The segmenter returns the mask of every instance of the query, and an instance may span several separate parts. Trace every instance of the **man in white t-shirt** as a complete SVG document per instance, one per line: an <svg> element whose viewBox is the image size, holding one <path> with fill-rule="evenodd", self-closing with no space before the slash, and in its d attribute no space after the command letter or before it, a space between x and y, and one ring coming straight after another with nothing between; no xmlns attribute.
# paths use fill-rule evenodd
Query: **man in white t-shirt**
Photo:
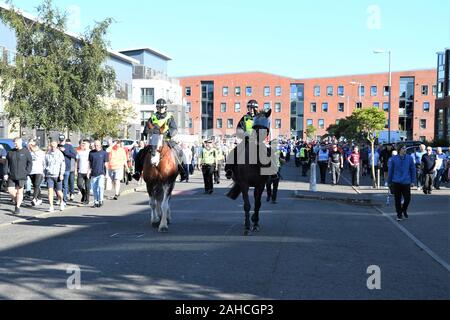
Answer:
<svg viewBox="0 0 450 320"><path fill-rule="evenodd" d="M89 151L90 142L85 140L80 146L80 148L77 152L75 174L77 175L78 187L82 195L81 203L85 205L89 205L90 189L90 177L88 176L89 168L89 157L90 149Z"/></svg>
<svg viewBox="0 0 450 320"><path fill-rule="evenodd" d="M189 166L192 162L193 155L191 149L187 144L183 143L182 146L183 157L182 162L183 167L186 173L186 183L190 182L189 181Z"/></svg>

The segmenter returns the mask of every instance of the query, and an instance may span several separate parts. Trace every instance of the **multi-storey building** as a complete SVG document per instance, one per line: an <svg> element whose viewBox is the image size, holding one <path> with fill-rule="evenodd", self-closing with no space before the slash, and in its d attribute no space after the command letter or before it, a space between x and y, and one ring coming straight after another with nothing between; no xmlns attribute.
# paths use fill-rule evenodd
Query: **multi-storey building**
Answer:
<svg viewBox="0 0 450 320"><path fill-rule="evenodd" d="M186 125L185 113L182 105L181 87L178 80L169 78L167 74L167 63L172 59L155 50L145 47L117 52L109 50L107 60L104 64L113 68L116 75L116 90L105 98L106 103L117 101L123 104L133 106L135 116L128 119L128 124L121 128L122 137L140 140L144 124L155 110L156 99L163 98L169 102L169 108L174 114L182 134ZM0 20L0 60L13 64L15 60L17 42L15 33ZM28 137L35 136L44 144L47 139L44 130L33 130L25 129L21 132L13 131L4 112L4 103L0 96L0 138L6 138L20 135ZM27 13L20 13L30 21L37 21L35 17ZM66 32L75 42L80 40L77 35ZM10 10L9 6L0 3L0 10ZM77 140L80 136L76 133L70 133L72 140Z"/></svg>
<svg viewBox="0 0 450 320"><path fill-rule="evenodd" d="M446 139L450 142L450 49L447 49L443 52L439 52L438 55L437 78L437 89L435 121L436 125L436 138L441 139Z"/></svg>
<svg viewBox="0 0 450 320"><path fill-rule="evenodd" d="M308 79L295 79L258 72L188 77L180 78L183 89L183 96L187 107L191 134L211 135L224 137L233 135L238 121L246 111L246 105L249 99L256 99L263 109L272 108L273 112L272 120L274 135L304 138L306 129L310 124L316 128L318 137L325 135L328 127L341 119L351 115L356 109L366 107L376 107L385 111L388 117L389 105L389 75L385 73ZM404 137L410 140L426 139L431 140L434 136L434 102L436 93L435 78L435 70L413 70L415 71L396 72L392 73L392 93L391 130L402 131Z"/></svg>

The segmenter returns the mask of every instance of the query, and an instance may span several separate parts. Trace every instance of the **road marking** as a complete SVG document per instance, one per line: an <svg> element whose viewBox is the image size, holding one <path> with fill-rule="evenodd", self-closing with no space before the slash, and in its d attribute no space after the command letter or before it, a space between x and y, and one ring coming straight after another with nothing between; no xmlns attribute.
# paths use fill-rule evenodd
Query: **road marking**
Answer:
<svg viewBox="0 0 450 320"><path fill-rule="evenodd" d="M421 249L426 252L429 256L442 266L450 273L450 264L448 263L438 255L421 241L410 232L402 225L392 218L390 214L386 213L378 207L374 206L372 207L386 218L398 229L404 234L411 240ZM352 188L359 194L363 194L357 188L352 186ZM347 182L347 183L351 184L349 180L345 177L343 177Z"/></svg>

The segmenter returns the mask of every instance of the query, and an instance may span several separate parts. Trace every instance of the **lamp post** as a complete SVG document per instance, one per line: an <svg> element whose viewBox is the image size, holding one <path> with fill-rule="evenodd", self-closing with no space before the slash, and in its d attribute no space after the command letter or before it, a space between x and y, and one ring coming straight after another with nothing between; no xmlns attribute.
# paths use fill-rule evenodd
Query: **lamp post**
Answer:
<svg viewBox="0 0 450 320"><path fill-rule="evenodd" d="M391 119L392 99L392 81L391 62L391 51L379 50L374 50L374 54L388 54L389 60L389 102L388 123L388 142L390 145L391 141Z"/></svg>

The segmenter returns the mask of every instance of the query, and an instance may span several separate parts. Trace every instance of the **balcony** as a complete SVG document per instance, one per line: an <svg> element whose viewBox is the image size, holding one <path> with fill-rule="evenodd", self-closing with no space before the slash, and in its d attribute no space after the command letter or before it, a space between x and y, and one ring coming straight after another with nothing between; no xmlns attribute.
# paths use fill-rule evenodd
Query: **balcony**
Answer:
<svg viewBox="0 0 450 320"><path fill-rule="evenodd" d="M167 74L161 72L145 66L134 66L133 69L133 80L162 80L167 81L173 83L171 84L179 85L179 80L168 77Z"/></svg>
<svg viewBox="0 0 450 320"><path fill-rule="evenodd" d="M124 100L131 101L131 92L132 92L130 84L118 81L116 81L115 92L114 96L116 99L120 99Z"/></svg>
<svg viewBox="0 0 450 320"><path fill-rule="evenodd" d="M17 54L16 53L12 51L7 49L6 47L0 46L0 62L6 62L8 65L13 66L15 65L16 57Z"/></svg>

